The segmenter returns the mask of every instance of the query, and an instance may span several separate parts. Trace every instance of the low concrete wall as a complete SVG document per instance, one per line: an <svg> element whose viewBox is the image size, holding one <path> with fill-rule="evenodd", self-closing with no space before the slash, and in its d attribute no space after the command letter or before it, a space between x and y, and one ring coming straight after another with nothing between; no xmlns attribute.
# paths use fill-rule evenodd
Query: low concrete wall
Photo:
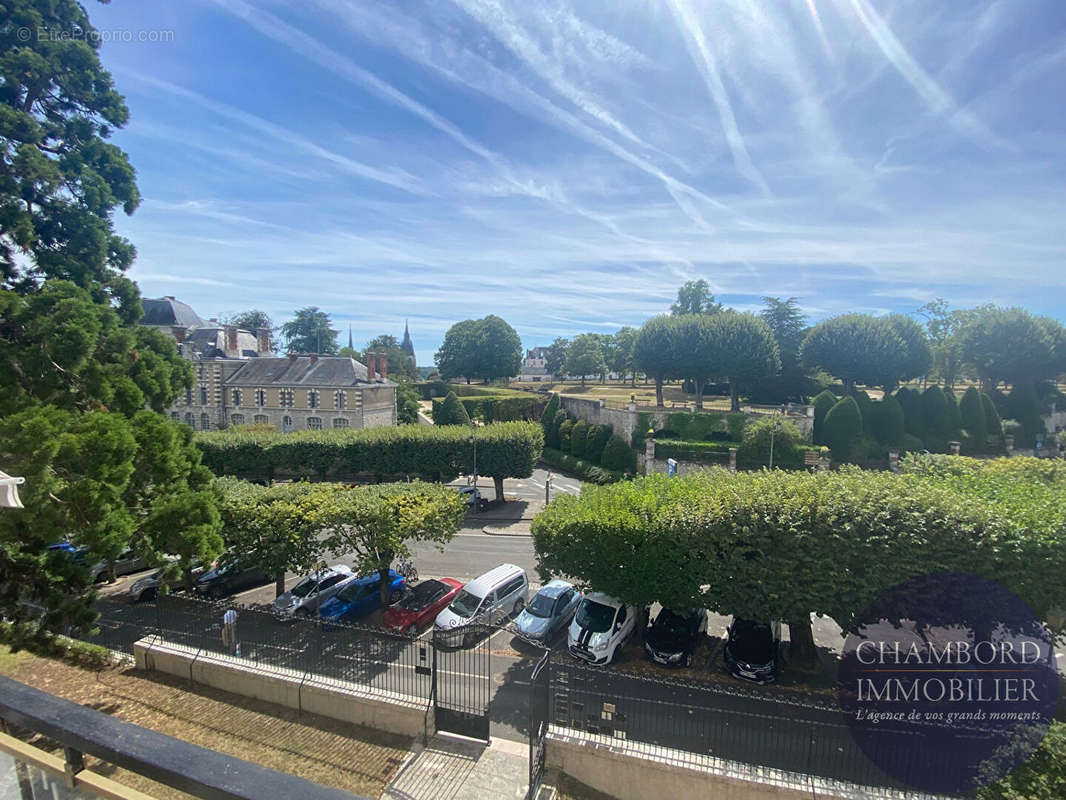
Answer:
<svg viewBox="0 0 1066 800"><path fill-rule="evenodd" d="M707 756L708 766L695 766L685 761L692 756L660 747L643 749L637 742L626 742L624 749L600 742L594 737L572 731L563 733L553 727L545 742L547 765L590 787L620 800L644 800L648 798L714 798L718 800L809 800L813 797L836 798L866 797L862 787L837 786L808 777L766 769L751 768Z"/></svg>
<svg viewBox="0 0 1066 800"><path fill-rule="evenodd" d="M319 680L302 672L282 668L261 666L236 658L209 653L163 641L151 635L134 643L134 655L138 668L185 678L204 685L300 711L305 711L329 718L419 739L435 733L433 711L424 701L393 693Z"/></svg>

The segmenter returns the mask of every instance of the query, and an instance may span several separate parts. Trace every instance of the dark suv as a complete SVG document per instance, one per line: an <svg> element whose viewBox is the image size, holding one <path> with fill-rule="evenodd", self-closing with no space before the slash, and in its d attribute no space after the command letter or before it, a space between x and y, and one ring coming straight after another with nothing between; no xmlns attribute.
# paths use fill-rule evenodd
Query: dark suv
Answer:
<svg viewBox="0 0 1066 800"><path fill-rule="evenodd" d="M724 650L725 664L733 676L741 679L763 684L775 681L778 677L779 667L778 649L780 640L780 623L772 623L746 619L735 618L729 627L727 640Z"/></svg>
<svg viewBox="0 0 1066 800"><path fill-rule="evenodd" d="M663 665L676 666L691 666L692 654L700 639L700 634L706 630L706 610L698 608L687 610L683 616L663 607L650 627L646 629L644 636L646 651L651 659Z"/></svg>

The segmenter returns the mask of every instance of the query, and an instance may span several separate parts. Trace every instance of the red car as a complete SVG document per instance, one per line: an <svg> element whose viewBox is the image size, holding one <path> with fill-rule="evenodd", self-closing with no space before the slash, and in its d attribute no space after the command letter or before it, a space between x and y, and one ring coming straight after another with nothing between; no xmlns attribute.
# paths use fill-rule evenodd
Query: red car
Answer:
<svg viewBox="0 0 1066 800"><path fill-rule="evenodd" d="M463 583L453 578L445 578L425 580L416 585L398 602L390 606L383 615L382 626L393 632L414 635L424 628L432 624L438 613L450 603L462 587Z"/></svg>

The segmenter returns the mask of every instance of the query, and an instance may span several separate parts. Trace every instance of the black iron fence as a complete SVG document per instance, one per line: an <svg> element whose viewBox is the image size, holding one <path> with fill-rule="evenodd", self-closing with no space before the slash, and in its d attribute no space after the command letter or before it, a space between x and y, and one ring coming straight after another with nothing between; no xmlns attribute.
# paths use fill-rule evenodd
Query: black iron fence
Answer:
<svg viewBox="0 0 1066 800"><path fill-rule="evenodd" d="M768 769L776 772L775 780L807 787L811 777L891 790L906 789L908 785L886 774L862 752L835 703L803 703L730 686L652 677L587 666L557 657L547 663L549 720L557 731L588 737L595 742L689 765L727 771L766 780ZM900 732L893 775L926 774L937 765L926 762L924 753L934 758L934 749L916 746L912 729ZM891 735L878 741L882 747L892 747Z"/></svg>

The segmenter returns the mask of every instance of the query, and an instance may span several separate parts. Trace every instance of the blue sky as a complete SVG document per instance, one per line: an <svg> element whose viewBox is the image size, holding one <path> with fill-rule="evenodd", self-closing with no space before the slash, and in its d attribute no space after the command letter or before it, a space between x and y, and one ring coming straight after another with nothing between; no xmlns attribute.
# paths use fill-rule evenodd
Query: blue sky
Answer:
<svg viewBox="0 0 1066 800"><path fill-rule="evenodd" d="M259 306L283 322L297 306L319 305L360 343L410 322L420 362L429 364L446 328L457 320L497 312L517 329L527 347L583 331L609 332L665 310L681 282L702 276L729 306L756 309L761 295L797 296L813 320L844 311L910 311L939 295L959 307L994 301L1066 318L1066 89L1066 3L1056 0L953 2L854 0L632 0L626 3L480 0L418 2L189 0L165 4L117 0L110 5L87 4L96 28L106 32L101 55L131 107L131 123L115 137L137 167L144 204L118 225L140 250L132 275L147 296L178 295L205 317ZM170 42L141 42L117 31L162 31Z"/></svg>

